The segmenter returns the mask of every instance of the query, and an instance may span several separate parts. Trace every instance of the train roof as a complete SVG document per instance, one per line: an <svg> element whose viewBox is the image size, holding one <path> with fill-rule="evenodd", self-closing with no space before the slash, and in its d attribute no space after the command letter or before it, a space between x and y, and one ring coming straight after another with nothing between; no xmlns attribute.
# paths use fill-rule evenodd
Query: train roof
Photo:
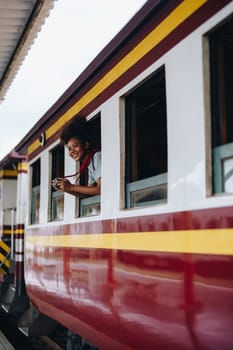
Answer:
<svg viewBox="0 0 233 350"><path fill-rule="evenodd" d="M21 65L32 45L46 18L49 14L54 4L55 0L12 0L8 1L4 0L0 0L0 103L4 99L5 95L17 73Z"/></svg>
<svg viewBox="0 0 233 350"><path fill-rule="evenodd" d="M11 168L17 165L19 162L26 161L26 157L27 158L25 155L21 155L19 154L14 150L13 150L5 156L0 162L0 170L7 169Z"/></svg>

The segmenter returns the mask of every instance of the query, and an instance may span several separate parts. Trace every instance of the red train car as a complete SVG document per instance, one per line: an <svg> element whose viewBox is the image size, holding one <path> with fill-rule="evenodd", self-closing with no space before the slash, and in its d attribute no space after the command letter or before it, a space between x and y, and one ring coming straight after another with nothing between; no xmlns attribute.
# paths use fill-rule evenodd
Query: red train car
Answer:
<svg viewBox="0 0 233 350"><path fill-rule="evenodd" d="M24 267L27 296L40 315L30 329L30 333L46 335L41 320L47 320L46 325L61 325L66 332L65 348L86 347L104 350L205 349L232 349L233 299L233 130L232 126L233 32L233 2L228 0L189 0L161 1L148 1L67 90L16 147L18 154L27 154L28 176L26 203ZM81 198L53 189L50 182L53 178L75 173L79 164L71 159L60 141L60 130L65 122L86 118L102 156L100 195Z"/></svg>

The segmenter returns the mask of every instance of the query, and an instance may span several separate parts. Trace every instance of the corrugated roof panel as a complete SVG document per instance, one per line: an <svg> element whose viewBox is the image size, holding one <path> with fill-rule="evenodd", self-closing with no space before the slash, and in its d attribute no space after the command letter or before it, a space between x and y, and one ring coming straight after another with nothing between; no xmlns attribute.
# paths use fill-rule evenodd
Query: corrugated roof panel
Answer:
<svg viewBox="0 0 233 350"><path fill-rule="evenodd" d="M12 0L8 1L4 0L0 0L0 103L3 98L12 81L35 39L51 9L53 6L55 0Z"/></svg>

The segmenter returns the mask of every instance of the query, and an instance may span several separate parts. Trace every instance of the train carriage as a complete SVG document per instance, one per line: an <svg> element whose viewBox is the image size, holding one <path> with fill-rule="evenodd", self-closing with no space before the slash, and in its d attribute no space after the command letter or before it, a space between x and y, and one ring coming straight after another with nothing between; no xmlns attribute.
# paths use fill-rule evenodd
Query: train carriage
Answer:
<svg viewBox="0 0 233 350"><path fill-rule="evenodd" d="M15 148L19 155L27 154L28 172L27 190L19 196L26 196L24 269L27 295L31 303L41 315L67 329L66 349L72 349L82 337L86 346L103 350L206 349L232 349L233 297L233 132L232 124L233 38L233 2L228 0L195 0L153 1L149 0L108 45L100 53ZM81 198L51 188L51 179L76 173L80 164L73 161L60 141L60 130L67 122L84 117L89 123L93 138L102 155L101 182L101 195ZM38 320L31 326L31 332L40 333L41 324Z"/></svg>

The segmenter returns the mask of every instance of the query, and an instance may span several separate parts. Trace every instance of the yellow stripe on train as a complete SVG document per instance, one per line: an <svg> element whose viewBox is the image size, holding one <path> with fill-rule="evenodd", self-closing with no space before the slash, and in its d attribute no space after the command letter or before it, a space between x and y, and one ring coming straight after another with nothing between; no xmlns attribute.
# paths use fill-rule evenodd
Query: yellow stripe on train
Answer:
<svg viewBox="0 0 233 350"><path fill-rule="evenodd" d="M93 234L62 235L48 236L30 236L26 237L27 248L30 249L30 245L37 246L63 247L108 249L125 250L162 252L183 253L207 254L228 255L233 255L233 228L228 228L226 229L213 229L169 231L130 233L115 233Z"/></svg>
<svg viewBox="0 0 233 350"><path fill-rule="evenodd" d="M8 170L3 169L5 170L0 170L0 179L5 177L9 177L10 179L10 177L15 178L17 177L17 170L10 170L6 169Z"/></svg>
<svg viewBox="0 0 233 350"><path fill-rule="evenodd" d="M28 168L28 166L26 162L20 162L22 163L18 163L17 170L20 172L25 171L23 172L27 172Z"/></svg>

